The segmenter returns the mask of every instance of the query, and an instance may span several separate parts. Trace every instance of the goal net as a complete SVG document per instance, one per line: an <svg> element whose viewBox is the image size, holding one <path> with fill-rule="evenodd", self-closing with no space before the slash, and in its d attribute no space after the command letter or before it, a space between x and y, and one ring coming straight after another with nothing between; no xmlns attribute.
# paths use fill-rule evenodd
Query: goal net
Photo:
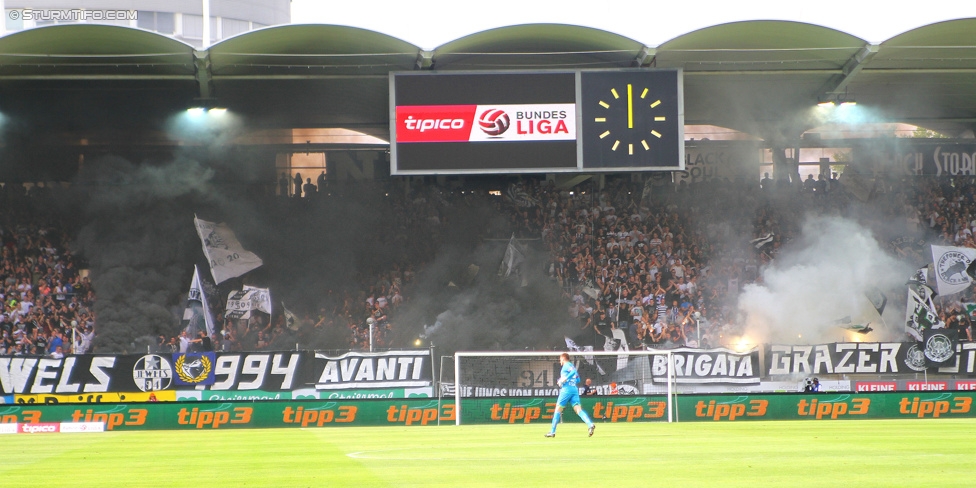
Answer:
<svg viewBox="0 0 976 488"><path fill-rule="evenodd" d="M559 390L558 381L561 367L558 359L563 351L539 352L457 352L454 356L453 372L442 362L441 370L442 394L455 396L456 423L461 424L463 417L462 400L476 398L507 397L551 397L554 402ZM667 420L671 419L671 400L674 393L674 358L671 351L596 351L570 352L570 358L580 374L582 387L586 379L590 379L598 395L667 395Z"/></svg>

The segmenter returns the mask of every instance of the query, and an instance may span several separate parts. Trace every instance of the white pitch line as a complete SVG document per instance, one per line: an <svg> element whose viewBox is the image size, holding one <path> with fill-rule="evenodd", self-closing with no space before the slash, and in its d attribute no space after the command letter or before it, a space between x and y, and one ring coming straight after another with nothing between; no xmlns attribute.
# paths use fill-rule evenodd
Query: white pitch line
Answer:
<svg viewBox="0 0 976 488"><path fill-rule="evenodd" d="M355 459L382 460L393 460L416 461L430 460L433 461L498 461L502 460L507 461L537 462L542 461L551 461L551 457L528 458L522 457L515 459L495 457L491 458L479 457L434 457L418 455L416 456L394 456L372 455L387 452L402 451L407 450L404 448L390 449L359 451L345 454L346 456Z"/></svg>

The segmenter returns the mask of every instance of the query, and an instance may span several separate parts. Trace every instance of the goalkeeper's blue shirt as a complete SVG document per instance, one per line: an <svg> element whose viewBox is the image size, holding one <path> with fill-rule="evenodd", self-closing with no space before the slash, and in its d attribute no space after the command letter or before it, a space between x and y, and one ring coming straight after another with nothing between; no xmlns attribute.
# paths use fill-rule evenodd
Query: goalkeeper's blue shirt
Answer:
<svg viewBox="0 0 976 488"><path fill-rule="evenodd" d="M580 377L574 365L570 362L566 362L561 369L561 379L563 379L562 390L570 390L578 392L578 385L580 381Z"/></svg>

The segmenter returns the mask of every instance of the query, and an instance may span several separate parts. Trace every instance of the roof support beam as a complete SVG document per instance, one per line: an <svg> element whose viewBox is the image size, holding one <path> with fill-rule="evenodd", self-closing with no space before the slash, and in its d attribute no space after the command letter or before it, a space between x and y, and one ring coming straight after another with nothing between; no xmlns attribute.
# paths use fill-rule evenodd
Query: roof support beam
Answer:
<svg viewBox="0 0 976 488"><path fill-rule="evenodd" d="M417 69L424 70L428 70L433 69L433 59L434 53L433 51L421 50L418 54L416 63Z"/></svg>
<svg viewBox="0 0 976 488"><path fill-rule="evenodd" d="M644 46L640 51L634 61L635 66L640 67L651 67L656 65L656 55L657 49Z"/></svg>
<svg viewBox="0 0 976 488"><path fill-rule="evenodd" d="M826 98L846 93L847 87L877 53L880 46L875 44L868 44L863 47L848 60L843 67L841 76L828 82L821 90L820 96Z"/></svg>
<svg viewBox="0 0 976 488"><path fill-rule="evenodd" d="M267 74L265 75L214 75L212 79L221 81L248 80L388 80L390 75L381 75L377 74L373 75L359 74L352 75L298 74ZM1 75L0 79L3 79Z"/></svg>
<svg viewBox="0 0 976 488"><path fill-rule="evenodd" d="M103 80L123 80L146 81L165 81L169 80L188 81L193 81L196 79L194 75L152 75L130 74L66 74L62 75L52 74L48 75L0 75L0 81L40 81Z"/></svg>
<svg viewBox="0 0 976 488"><path fill-rule="evenodd" d="M199 90L199 98L204 99L209 99L213 97L213 87L210 56L209 50L204 51L194 50L195 77L197 81Z"/></svg>

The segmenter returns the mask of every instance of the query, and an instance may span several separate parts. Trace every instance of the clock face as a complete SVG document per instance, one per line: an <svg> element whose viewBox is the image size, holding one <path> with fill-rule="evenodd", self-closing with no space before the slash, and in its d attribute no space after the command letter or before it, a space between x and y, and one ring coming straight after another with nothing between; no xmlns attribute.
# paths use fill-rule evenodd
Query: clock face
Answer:
<svg viewBox="0 0 976 488"><path fill-rule="evenodd" d="M636 91L633 84L629 83L624 87L611 87L605 98L598 101L598 105L606 112L603 117L594 117L594 123L606 125L606 130L599 134L599 138L609 144L611 151L626 151L627 156L633 156L636 151L649 151L651 143L656 144L662 137L662 133L655 129L643 130L650 125L649 121L660 125L663 130L668 119L661 100L652 95L649 87L639 85Z"/></svg>
<svg viewBox="0 0 976 488"><path fill-rule="evenodd" d="M663 169L678 169L682 164L681 149L683 136L678 83L680 79L677 71L642 71L582 72L582 108L584 168Z"/></svg>

